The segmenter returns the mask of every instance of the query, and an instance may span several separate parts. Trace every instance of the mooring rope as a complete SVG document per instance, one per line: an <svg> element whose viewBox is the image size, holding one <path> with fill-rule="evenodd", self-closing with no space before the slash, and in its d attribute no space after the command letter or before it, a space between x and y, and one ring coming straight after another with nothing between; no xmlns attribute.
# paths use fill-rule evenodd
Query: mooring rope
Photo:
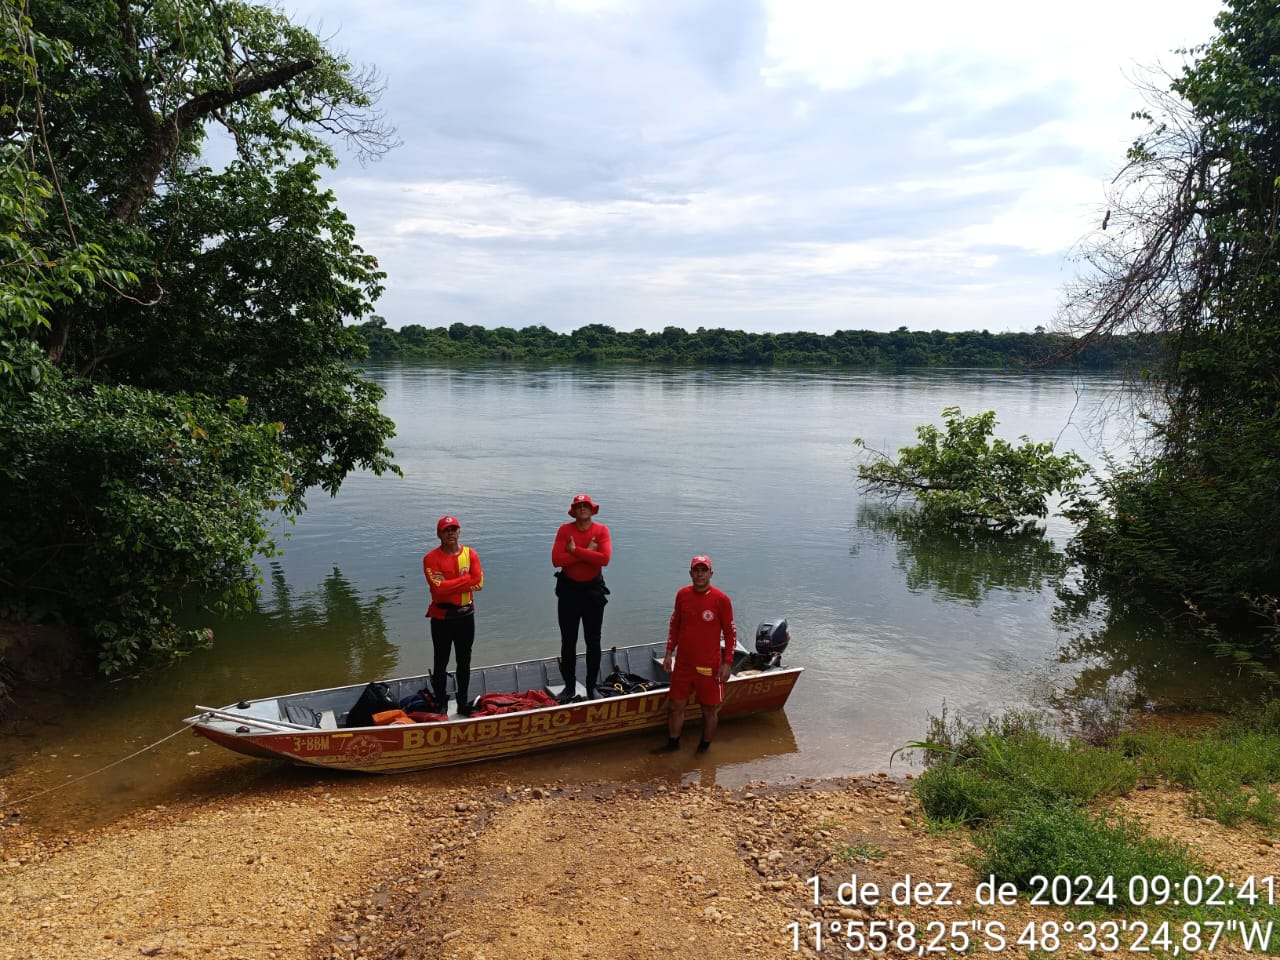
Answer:
<svg viewBox="0 0 1280 960"><path fill-rule="evenodd" d="M133 753L73 779L19 799L10 801L0 802L0 810L26 803L50 793L73 785L134 758L189 730L188 726L184 725L177 730L156 741L141 748Z"/></svg>

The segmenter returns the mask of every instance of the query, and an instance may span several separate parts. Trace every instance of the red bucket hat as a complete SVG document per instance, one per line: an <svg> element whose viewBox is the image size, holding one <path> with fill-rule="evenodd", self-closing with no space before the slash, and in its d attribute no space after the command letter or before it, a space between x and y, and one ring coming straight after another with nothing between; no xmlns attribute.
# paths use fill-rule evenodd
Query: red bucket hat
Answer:
<svg viewBox="0 0 1280 960"><path fill-rule="evenodd" d="M574 496L571 502L571 505L568 511L568 515L574 516L574 509L581 504L587 504L591 506L593 516L599 512L600 506L592 501L591 497L587 494L583 493Z"/></svg>
<svg viewBox="0 0 1280 960"><path fill-rule="evenodd" d="M436 530L438 535L444 531L448 526L458 526L460 529L460 522L455 516L447 515L442 517L438 520Z"/></svg>
<svg viewBox="0 0 1280 960"><path fill-rule="evenodd" d="M709 571L713 570L712 562L709 556L705 555L696 555L691 559L690 566L690 570L699 565L705 565Z"/></svg>

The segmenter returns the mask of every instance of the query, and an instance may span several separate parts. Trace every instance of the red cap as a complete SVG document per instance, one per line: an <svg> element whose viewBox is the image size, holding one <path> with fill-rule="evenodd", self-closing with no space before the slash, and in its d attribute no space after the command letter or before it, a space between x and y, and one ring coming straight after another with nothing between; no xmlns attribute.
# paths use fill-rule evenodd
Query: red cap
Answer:
<svg viewBox="0 0 1280 960"><path fill-rule="evenodd" d="M574 509L581 504L587 504L591 506L593 515L597 514L600 508L598 504L594 503L588 494L583 493L574 496L567 514L574 517Z"/></svg>
<svg viewBox="0 0 1280 960"><path fill-rule="evenodd" d="M447 515L440 518L437 523L437 536L450 526L458 526L460 529L460 522L455 516Z"/></svg>
<svg viewBox="0 0 1280 960"><path fill-rule="evenodd" d="M709 571L713 570L712 562L709 556L705 555L696 555L691 560L690 565L690 569L699 565L705 565Z"/></svg>

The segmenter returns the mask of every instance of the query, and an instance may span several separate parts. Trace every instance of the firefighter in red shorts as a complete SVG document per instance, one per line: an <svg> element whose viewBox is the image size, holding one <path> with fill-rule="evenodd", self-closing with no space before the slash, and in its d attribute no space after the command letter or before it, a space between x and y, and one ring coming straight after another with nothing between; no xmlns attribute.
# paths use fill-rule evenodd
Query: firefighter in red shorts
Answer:
<svg viewBox="0 0 1280 960"><path fill-rule="evenodd" d="M724 684L730 675L736 643L736 632L730 598L722 591L711 585L712 563L707 555L692 557L690 568L691 585L682 587L677 593L670 623L663 668L671 677L668 699L668 742L652 752L665 753L677 750L689 695L695 691L702 708L703 729L697 752L706 752L717 729L719 707L723 700Z"/></svg>

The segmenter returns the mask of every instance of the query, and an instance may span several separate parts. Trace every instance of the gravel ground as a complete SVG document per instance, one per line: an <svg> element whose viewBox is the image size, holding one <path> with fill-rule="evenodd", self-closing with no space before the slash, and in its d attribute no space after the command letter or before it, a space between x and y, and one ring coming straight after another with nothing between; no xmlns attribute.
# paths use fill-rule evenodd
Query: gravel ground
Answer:
<svg viewBox="0 0 1280 960"><path fill-rule="evenodd" d="M467 791L411 787L393 778L346 779L234 798L149 809L99 829L68 837L44 836L17 821L0 828L0 960L162 957L305 960L396 957L465 960L594 958L644 960L690 955L734 958L835 957L855 955L830 928L863 921L954 924L975 940L967 955L1028 956L1013 940L1028 921L1063 920L1062 912L1020 904L995 909L972 904L979 878L964 860L970 850L963 834L934 835L924 831L909 781L878 777L725 790L697 785L500 788ZM1189 844L1200 857L1231 877L1280 874L1276 836L1255 828L1230 829L1189 816L1186 797L1170 789L1136 791L1116 806L1157 833ZM859 885L877 884L882 903L840 904L836 893L856 876ZM910 875L912 903L892 904L892 894ZM995 922L1012 931L998 950L989 937ZM1252 956L1235 945L1220 944L1215 957ZM816 951L811 925L820 925L825 939ZM815 906L811 878L817 876L823 902ZM942 896L961 903L924 903ZM1055 955L1079 956L1063 946Z"/></svg>

